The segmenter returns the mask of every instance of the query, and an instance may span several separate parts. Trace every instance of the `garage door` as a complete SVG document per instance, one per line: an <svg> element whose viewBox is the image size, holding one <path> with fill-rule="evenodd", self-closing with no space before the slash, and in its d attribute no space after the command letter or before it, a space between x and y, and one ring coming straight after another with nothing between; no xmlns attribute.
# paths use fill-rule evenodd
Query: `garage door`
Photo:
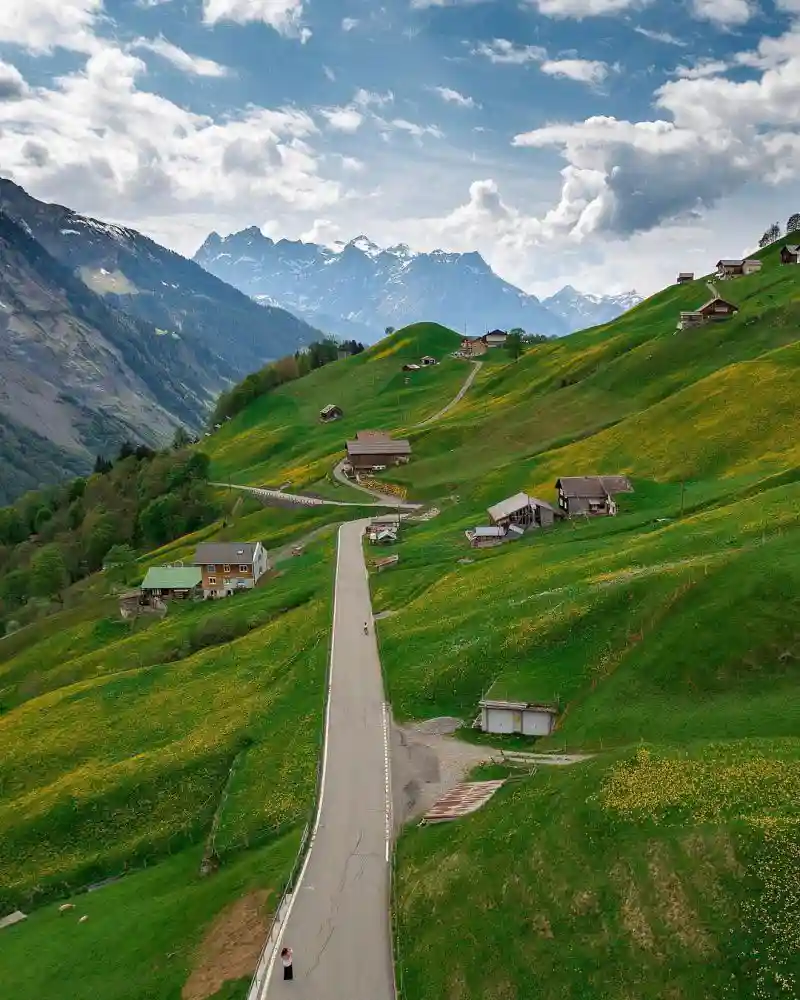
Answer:
<svg viewBox="0 0 800 1000"><path fill-rule="evenodd" d="M507 734L513 732L513 714L510 710L494 709L488 709L488 731L494 733Z"/></svg>

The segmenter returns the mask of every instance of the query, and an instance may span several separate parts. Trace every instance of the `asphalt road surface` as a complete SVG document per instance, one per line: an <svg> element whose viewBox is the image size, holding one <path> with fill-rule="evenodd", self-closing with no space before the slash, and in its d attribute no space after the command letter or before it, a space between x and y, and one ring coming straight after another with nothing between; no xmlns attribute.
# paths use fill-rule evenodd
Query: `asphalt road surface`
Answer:
<svg viewBox="0 0 800 1000"><path fill-rule="evenodd" d="M343 524L339 533L326 746L320 809L305 868L296 889L274 955L263 996L264 1000L394 1000L393 971L389 915L390 893L388 863L391 829L388 765L388 723L361 540L365 520ZM284 944L292 947L294 958L294 981L284 983L279 951ZM364 636L363 623L369 621L369 634Z"/></svg>

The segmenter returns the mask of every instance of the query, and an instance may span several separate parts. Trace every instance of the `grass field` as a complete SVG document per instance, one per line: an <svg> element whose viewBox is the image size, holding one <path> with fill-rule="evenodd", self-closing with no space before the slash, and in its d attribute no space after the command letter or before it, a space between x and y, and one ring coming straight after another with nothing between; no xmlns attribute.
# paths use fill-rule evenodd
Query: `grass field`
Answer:
<svg viewBox="0 0 800 1000"><path fill-rule="evenodd" d="M281 892L286 874L291 868L299 840L299 831L238 856L211 878L198 875L202 850L195 848L90 894L74 897L75 910L61 915L55 905L36 910L25 923L4 931L0 959L0 977L4 995L21 998L46 996L77 1000L179 1000L191 972L203 958L202 940L207 927L225 908L250 893L262 891L264 914L268 914ZM250 977L241 976L213 994L214 1000L244 1000ZM84 924L78 922L81 915L89 916Z"/></svg>
<svg viewBox="0 0 800 1000"><path fill-rule="evenodd" d="M695 998L792 997L800 983L798 849L797 840L800 740L706 744L676 753L644 748L564 768L542 768L533 777L507 783L484 810L458 823L413 829L399 842L396 909L401 947L397 958L404 996L419 998L511 998L545 1000L619 1000L623 998Z"/></svg>
<svg viewBox="0 0 800 1000"><path fill-rule="evenodd" d="M677 334L677 313L709 298L704 282L667 289L611 324L529 349L518 362L491 351L466 397L439 422L417 427L455 396L471 368L449 356L460 340L452 330L421 323L265 396L204 441L215 481L293 487L353 501L355 493L328 478L348 436L367 427L410 436L413 461L389 475L441 510L435 519L403 527L397 567L372 579L374 611L395 611L377 625L389 698L401 720L454 714L470 722L482 693L558 703L559 727L541 748L598 751L587 764L515 778L480 813L455 825L409 831L399 841L396 898L405 999L551 997L598 1000L791 997L798 994L797 822L800 692L800 272L779 266L770 248L762 272L719 289L741 307L734 320ZM316 540L264 587L220 605L177 608L162 622L120 624L101 575L72 588L64 610L0 642L0 905L34 910L30 922L3 934L0 979L21 1000L40 996L47 978L65 983L64 1000L100 994L113 1000L178 997L208 921L250 888L273 888L283 879L312 799L330 621L332 523L359 510L268 510L225 490L225 520L142 558L138 567L189 557L201 539L261 537L273 553L314 532ZM636 492L621 497L619 517L566 523L494 550L469 550L463 530L486 522L485 507L523 488L552 501L558 475L618 472L631 474ZM147 862L148 868L85 898L103 918L54 934L57 917L47 900ZM113 970L97 965L114 926L136 919L149 927L141 941L126 941ZM205 882L196 875L213 824L220 872ZM427 353L443 363L405 378L400 366ZM329 402L343 407L344 420L321 426L317 412ZM239 1000L247 977L233 976L216 1000ZM42 955L35 969L20 956Z"/></svg>

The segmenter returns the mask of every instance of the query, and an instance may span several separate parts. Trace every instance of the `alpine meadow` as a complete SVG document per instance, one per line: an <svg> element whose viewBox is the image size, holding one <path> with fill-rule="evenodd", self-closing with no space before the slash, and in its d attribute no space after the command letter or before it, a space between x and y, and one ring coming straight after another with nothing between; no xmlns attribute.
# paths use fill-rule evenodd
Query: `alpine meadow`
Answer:
<svg viewBox="0 0 800 1000"><path fill-rule="evenodd" d="M502 787L476 812L439 825L395 818L391 894L394 971L400 1000L675 1000L794 997L800 989L800 268L782 265L778 244L759 250L760 270L726 281L707 276L670 286L609 323L557 339L537 338L472 354L456 331L424 321L388 334L376 344L259 391L196 441L172 449L128 451L83 479L24 497L0 512L0 788L0 917L21 910L27 918L0 931L0 993L16 999L244 1000L283 889L294 882L319 800L340 523L375 516L382 496L404 501L401 532L386 551L399 557L385 572L365 539L374 624L390 716L404 731L441 718L460 720L451 745L468 744L487 756L467 780L503 779ZM224 600L170 600L167 613L120 616L121 601L155 565L192 566L198 545L261 540L271 562L263 581ZM521 492L558 508L558 479L626 475L633 488L616 496L616 516L563 517L508 544L473 546L467 539L492 506ZM473 723L485 699L553 707L555 727L542 737L482 732ZM339 471L349 443L368 430L410 443L410 460L348 480ZM696 311L710 298L709 283L739 310L727 320L677 328L681 313ZM312 501L274 503L249 488ZM245 941L241 963L222 960ZM329 405L340 408L339 420L319 419ZM569 755L564 767L535 759Z"/></svg>

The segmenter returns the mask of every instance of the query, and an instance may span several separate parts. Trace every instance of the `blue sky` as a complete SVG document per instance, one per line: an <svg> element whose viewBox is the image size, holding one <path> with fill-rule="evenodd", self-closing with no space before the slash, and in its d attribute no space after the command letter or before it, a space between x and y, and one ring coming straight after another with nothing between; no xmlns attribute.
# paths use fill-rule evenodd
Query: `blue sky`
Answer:
<svg viewBox="0 0 800 1000"><path fill-rule="evenodd" d="M549 293L568 282L588 291L657 290L680 269L707 270L720 255L735 256L751 248L765 227L800 208L800 0L390 0L384 4L343 0L2 0L0 25L0 169L37 196L136 227L184 253L191 254L212 228L224 234L256 223L269 235L332 242L365 233L378 243L405 242L418 249L480 250L500 274L535 293Z"/></svg>

